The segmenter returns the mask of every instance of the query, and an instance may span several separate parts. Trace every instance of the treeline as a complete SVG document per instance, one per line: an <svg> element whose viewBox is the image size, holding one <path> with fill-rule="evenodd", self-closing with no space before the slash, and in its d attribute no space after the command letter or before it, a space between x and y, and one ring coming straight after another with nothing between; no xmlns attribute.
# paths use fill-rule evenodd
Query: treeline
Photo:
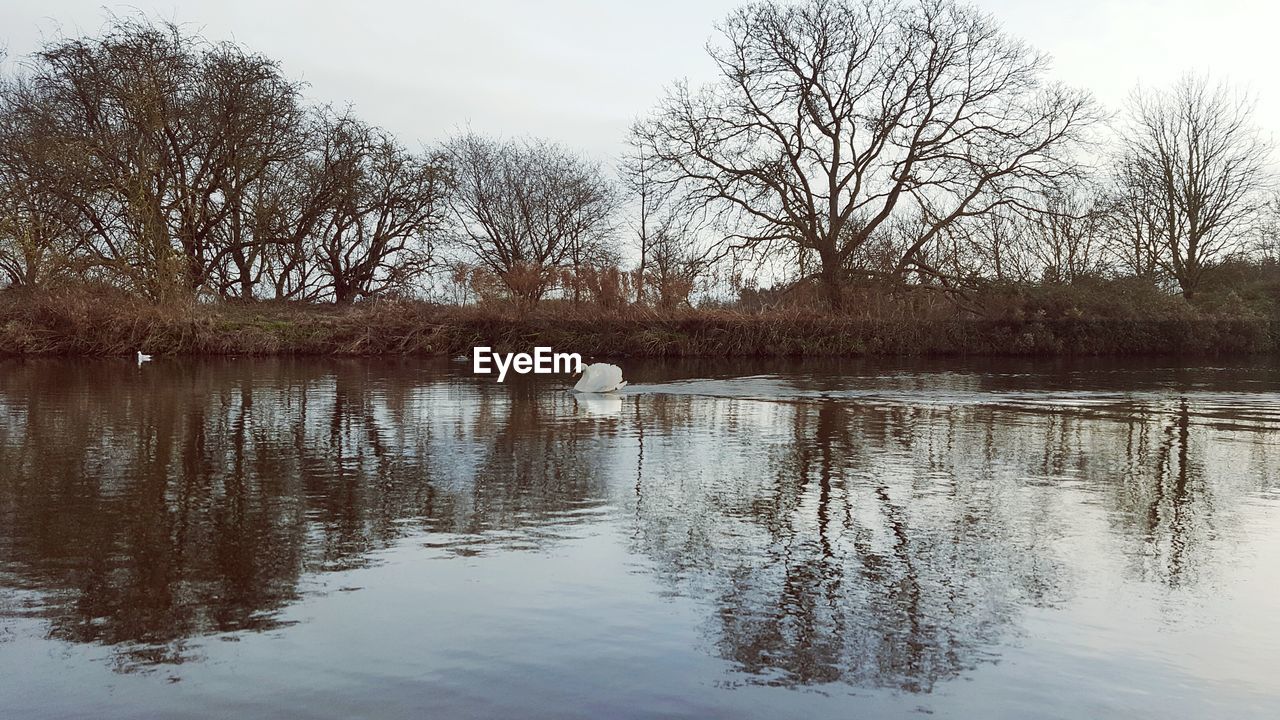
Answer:
<svg viewBox="0 0 1280 720"><path fill-rule="evenodd" d="M941 289L959 297L994 286L1072 285L1121 279L1195 300L1217 270L1279 292L1280 208L1269 143L1252 123L1249 98L1193 75L1167 90L1137 90L1115 121L1085 92L1049 80L1047 58L1004 32L994 18L964 4L943 0L807 0L799 4L753 3L729 15L710 48L720 79L698 89L679 82L632 129L625 158L613 169L548 140L496 139L466 132L419 151L345 110L310 103L274 61L233 43L209 41L172 24L114 18L99 36L52 41L0 78L0 286L109 286L160 304L190 300L282 300L347 303L374 296L421 296L458 303L512 301L526 307L552 297L604 305L686 306L695 298L736 297L758 306L811 302L844 309L870 295Z"/></svg>

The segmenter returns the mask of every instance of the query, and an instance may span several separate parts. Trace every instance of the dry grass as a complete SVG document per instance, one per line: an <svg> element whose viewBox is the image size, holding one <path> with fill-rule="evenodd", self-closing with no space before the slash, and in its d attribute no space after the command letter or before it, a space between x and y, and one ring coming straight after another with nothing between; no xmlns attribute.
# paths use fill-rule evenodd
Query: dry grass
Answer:
<svg viewBox="0 0 1280 720"><path fill-rule="evenodd" d="M1280 346L1280 319L1251 312L1204 313L1175 298L1120 293L992 290L962 307L931 295L861 305L838 317L821 310L777 310L755 313L727 310L657 311L639 308L606 309L550 303L525 313L506 306L456 307L409 301L378 300L345 307L277 303L155 306L112 291L79 289L36 293L0 292L0 354L125 355L140 349L153 354L226 355L457 355L483 344L501 351L527 351L536 345L603 357L955 355L1233 354L1275 352Z"/></svg>

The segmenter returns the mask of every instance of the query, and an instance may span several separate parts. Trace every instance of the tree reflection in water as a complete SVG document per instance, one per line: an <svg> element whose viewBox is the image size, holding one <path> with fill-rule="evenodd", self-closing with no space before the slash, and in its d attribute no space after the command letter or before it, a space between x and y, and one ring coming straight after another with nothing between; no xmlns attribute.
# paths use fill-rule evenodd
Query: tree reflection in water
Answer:
<svg viewBox="0 0 1280 720"><path fill-rule="evenodd" d="M643 498L645 531L638 549L655 557L674 588L693 582L713 594L719 607L718 652L765 682L789 685L840 682L924 691L984 657L984 648L1000 637L1021 602L1044 602L1060 589L1052 549L1053 526L1024 524L1017 516L1038 511L1016 497L1008 497L988 464L958 465L971 448L956 449L982 420L946 411L862 408L846 402L827 400L778 406L761 423L775 429L767 464L691 483L667 481L650 451L648 494L680 493L677 498ZM700 450L677 442L666 448L673 476Z"/></svg>
<svg viewBox="0 0 1280 720"><path fill-rule="evenodd" d="M1089 530L1076 512L1093 506L1133 579L1174 588L1200 583L1229 545L1229 529L1241 497L1276 483L1275 422L1232 429L1207 423L1187 397L1094 410L972 404L860 402L794 381L795 396L767 400L637 392L608 407L575 398L552 384L524 380L498 385L441 368L357 361L283 362L159 364L142 371L92 363L30 362L8 366L0 377L0 590L24 601L10 605L44 620L53 638L112 647L121 670L193 659L202 635L278 628L282 609L305 592L307 577L377 562L378 551L410 535L450 557L553 546L574 523L611 523L669 593L705 603L711 648L756 682L792 686L837 682L922 693L996 655L1028 608L1050 608L1073 595L1070 537Z"/></svg>
<svg viewBox="0 0 1280 720"><path fill-rule="evenodd" d="M380 377L362 362L313 364L283 362L263 364L210 363L133 375L119 371L106 383L81 374L104 369L87 364L31 363L8 369L0 380L1 409L9 421L0 431L0 560L10 590L40 592L36 612L46 618L53 638L118 646L121 669L192 659L186 640L209 633L277 628L277 611L297 597L305 574L358 567L371 561L371 553L421 526L435 532L474 535L519 528L601 497L600 481L586 437L572 427L545 420L563 414L568 397L544 396L530 387L494 388L405 383ZM457 424L432 422L438 392Z"/></svg>

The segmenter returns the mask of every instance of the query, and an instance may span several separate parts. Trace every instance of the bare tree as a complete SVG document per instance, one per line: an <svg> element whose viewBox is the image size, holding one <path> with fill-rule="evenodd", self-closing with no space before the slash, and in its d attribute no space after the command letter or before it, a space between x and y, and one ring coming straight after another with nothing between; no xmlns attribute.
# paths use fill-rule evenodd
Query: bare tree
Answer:
<svg viewBox="0 0 1280 720"><path fill-rule="evenodd" d="M1159 278L1161 267L1159 260L1162 231L1167 215L1162 211L1153 187L1141 181L1137 166L1121 158L1114 170L1115 176L1105 199L1104 230L1107 240L1107 248L1115 263L1121 270L1135 277L1154 282Z"/></svg>
<svg viewBox="0 0 1280 720"><path fill-rule="evenodd" d="M1102 201L1088 185L1051 188L1043 196L1043 207L1037 212L1027 214L1025 226L1028 248L1045 282L1072 284L1083 278L1100 274L1104 268L1103 258L1105 209Z"/></svg>
<svg viewBox="0 0 1280 720"><path fill-rule="evenodd" d="M210 162L221 165L218 190L209 204L220 211L199 243L183 244L204 259L203 282L224 297L252 298L263 268L260 260L280 239L261 215L265 198L278 197L278 186L291 180L282 176L304 156L315 137L305 109L298 102L296 86L278 78L274 64L224 45L205 56L203 76L211 108L204 113L222 128Z"/></svg>
<svg viewBox="0 0 1280 720"><path fill-rule="evenodd" d="M950 241L951 247L943 247L938 254L952 263L947 273L955 277L969 276L986 278L999 283L1032 281L1035 277L1036 265L1034 254L1030 251L1026 217L1011 207L1001 207L987 213L958 222L942 234L942 242Z"/></svg>
<svg viewBox="0 0 1280 720"><path fill-rule="evenodd" d="M659 308L670 309L688 304L692 293L706 276L718 259L712 248L701 247L677 226L673 225L654 234L651 239L648 266L646 270L646 291Z"/></svg>
<svg viewBox="0 0 1280 720"><path fill-rule="evenodd" d="M46 170L46 188L77 207L92 236L91 250L99 265L132 287L156 298L175 292L188 293L205 284L229 247L218 243L235 235L219 231L246 190L295 150L293 130L300 120L296 85L281 78L276 63L231 44L209 44L173 25L116 19L100 38L63 40L51 44L33 56L33 83L38 103L25 109L29 125L62 150Z"/></svg>
<svg viewBox="0 0 1280 720"><path fill-rule="evenodd" d="M1186 298L1193 297L1206 270L1222 258L1243 247L1248 231L1267 201L1265 192L1270 181L1267 171L1270 147L1251 123L1252 102L1221 84L1212 86L1205 77L1186 76L1168 92L1134 91L1129 103L1122 158L1123 180L1131 196L1156 212L1138 211L1150 234L1156 261L1176 280Z"/></svg>
<svg viewBox="0 0 1280 720"><path fill-rule="evenodd" d="M1266 259L1274 263L1280 263L1280 192L1275 192L1268 204L1266 214L1267 220L1264 225L1260 245L1261 254Z"/></svg>
<svg viewBox="0 0 1280 720"><path fill-rule="evenodd" d="M30 284L49 268L54 244L68 244L84 271L158 300L187 297L202 289L224 298L255 299L264 282L277 298L346 302L391 288L407 288L430 259L433 239L446 218L447 172L439 156L409 153L384 131L326 109L308 111L299 101L299 86L282 78L275 63L229 43L211 44L174 26L140 19L113 19L101 37L56 41L32 56L29 78L0 86L0 266L13 282Z"/></svg>
<svg viewBox="0 0 1280 720"><path fill-rule="evenodd" d="M349 144L342 142L346 134L340 130L350 118L335 115L325 108L311 113L305 126L298 130L305 135L305 152L287 162L274 167L246 198L242 210L252 228L253 242L243 252L230 255L236 267L227 274L242 283L246 271L253 282L264 281L275 299L313 301L321 299L328 290L316 247L318 234L344 190L343 186L350 178L345 159L349 154Z"/></svg>
<svg viewBox="0 0 1280 720"><path fill-rule="evenodd" d="M619 173L623 189L629 194L635 206L631 223L639 255L634 284L635 302L642 303L645 296L645 281L655 237L663 233L664 218L661 214L671 190L670 186L660 184L655 178L655 163L636 133L632 133L628 155L624 157Z"/></svg>
<svg viewBox="0 0 1280 720"><path fill-rule="evenodd" d="M897 211L910 210L923 219L918 236L903 248L895 269L902 273L921 262L921 250L958 219L1015 201L1020 191L1069 175L1077 168L1067 151L1095 115L1090 96L1044 81L1045 58L1005 35L988 15L950 0L810 0L795 6L773 1L754 3L730 15L721 28L725 44L709 50L721 72L721 80L697 93L678 83L640 134L671 180L679 180L695 196L720 210L732 242L762 250L795 245L818 254L822 284L831 305L840 305L846 263Z"/></svg>
<svg viewBox="0 0 1280 720"><path fill-rule="evenodd" d="M82 233L75 207L47 187L48 177L44 170L58 150L46 137L28 124L29 117L21 111L36 91L28 84L17 79L0 78L0 276L13 286L37 286L73 271Z"/></svg>
<svg viewBox="0 0 1280 720"><path fill-rule="evenodd" d="M501 142L470 133L450 140L447 149L455 184L450 203L459 225L462 243L478 261L501 279L513 295L524 304L535 303L546 294L563 268L578 268L612 258L608 241L617 198L598 166L554 144L536 140Z"/></svg>
<svg viewBox="0 0 1280 720"><path fill-rule="evenodd" d="M326 182L330 184L326 195L331 198L314 230L316 263L336 302L343 303L387 289L405 289L432 261L433 243L446 218L447 173L442 157L420 157L408 152L382 131L346 117L338 119L329 130Z"/></svg>
<svg viewBox="0 0 1280 720"><path fill-rule="evenodd" d="M671 308L687 303L698 281L723 255L720 249L702 242L704 214L697 205L681 192L677 184L662 181L660 168L636 132L630 138L630 150L619 168L622 188L626 191L632 207L630 222L639 256L632 284L636 303L652 302L660 307Z"/></svg>

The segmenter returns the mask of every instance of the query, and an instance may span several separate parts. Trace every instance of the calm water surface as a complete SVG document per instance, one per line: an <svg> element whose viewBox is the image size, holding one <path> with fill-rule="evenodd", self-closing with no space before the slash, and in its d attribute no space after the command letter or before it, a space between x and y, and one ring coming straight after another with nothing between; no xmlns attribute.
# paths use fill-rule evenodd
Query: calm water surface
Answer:
<svg viewBox="0 0 1280 720"><path fill-rule="evenodd" d="M0 363L0 716L7 718L445 717L645 718L649 717L1264 718L1280 717L1280 366L1268 361L1199 368L1153 364L905 363L626 364L633 386L617 398L574 398L556 378L474 379L465 366L429 362L161 360L139 368L128 362L12 361Z"/></svg>

